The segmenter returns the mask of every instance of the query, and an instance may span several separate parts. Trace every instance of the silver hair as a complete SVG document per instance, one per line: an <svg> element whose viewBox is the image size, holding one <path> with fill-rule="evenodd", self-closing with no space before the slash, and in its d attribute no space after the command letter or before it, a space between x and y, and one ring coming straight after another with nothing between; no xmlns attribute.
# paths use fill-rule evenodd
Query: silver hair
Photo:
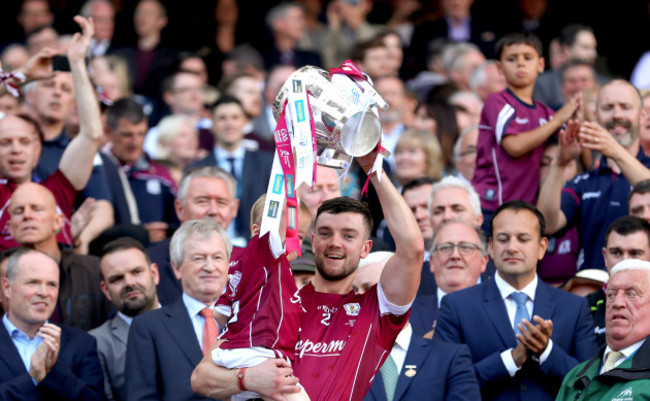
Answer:
<svg viewBox="0 0 650 401"><path fill-rule="evenodd" d="M172 264L177 267L181 266L184 259L184 250L186 243L190 237L197 236L203 240L209 239L214 233L218 234L225 243L228 260L230 257L233 246L231 241L226 232L216 223L210 220L191 220L182 224L172 237L170 244L170 260Z"/></svg>
<svg viewBox="0 0 650 401"><path fill-rule="evenodd" d="M195 126L193 121L189 116L177 114L168 116L162 119L157 126L159 135L158 137L157 150L157 157L161 159L167 159L170 154L169 148L163 145L170 144L177 133L182 124L187 124L195 130Z"/></svg>
<svg viewBox="0 0 650 401"><path fill-rule="evenodd" d="M624 271L637 270L642 271L646 271L650 280L650 262L638 259L626 259L619 262L611 269L610 274L610 280L616 274Z"/></svg>
<svg viewBox="0 0 650 401"><path fill-rule="evenodd" d="M451 71L460 70L463 65L465 60L465 56L469 53L474 51L478 52L482 54L479 48L475 44L471 43L463 42L455 44L455 50L451 59L447 60L448 64L444 66L448 75Z"/></svg>
<svg viewBox="0 0 650 401"><path fill-rule="evenodd" d="M477 193L471 185L454 176L446 176L440 181L433 185L431 193L428 202L428 213L430 217L432 212L431 208L433 200L435 196L440 190L450 188L458 188L466 191L468 195L468 200L472 209L473 214L476 216L481 216L482 214L479 195Z"/></svg>
<svg viewBox="0 0 650 401"><path fill-rule="evenodd" d="M486 73L487 68L498 63L494 60L487 60L481 64L476 67L472 73L469 80L469 84L471 91L476 92L479 87L481 87L487 83L487 71Z"/></svg>
<svg viewBox="0 0 650 401"><path fill-rule="evenodd" d="M184 207L190 184L196 178L201 178L199 177L222 179L227 184L230 194L231 199L236 199L236 191L237 183L234 177L226 171L221 168L214 166L206 166L202 167L197 167L186 170L179 183L178 189L177 198Z"/></svg>
<svg viewBox="0 0 650 401"><path fill-rule="evenodd" d="M442 229L448 225L453 224L460 224L469 227L475 231L477 235L479 243L479 249L482 255L487 255L487 237L484 231L479 227L474 225L459 221L447 221L440 226L434 233L432 240L432 244L429 251L431 255L435 254L435 250L434 250L437 238Z"/></svg>
<svg viewBox="0 0 650 401"><path fill-rule="evenodd" d="M91 10L93 5L97 3L103 3L110 6L114 13L115 13L115 7L113 3L111 1L107 0L87 0L83 5L80 10L79 15L83 16L83 17L87 18L91 16Z"/></svg>

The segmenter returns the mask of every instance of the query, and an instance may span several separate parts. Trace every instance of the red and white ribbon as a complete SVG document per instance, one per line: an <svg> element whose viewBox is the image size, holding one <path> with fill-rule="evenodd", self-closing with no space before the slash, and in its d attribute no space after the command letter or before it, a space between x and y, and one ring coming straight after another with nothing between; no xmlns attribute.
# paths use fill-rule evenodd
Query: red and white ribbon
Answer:
<svg viewBox="0 0 650 401"><path fill-rule="evenodd" d="M22 94L18 85L20 83L24 83L26 79L25 75L20 72L5 72L0 68L0 83L4 83L8 92L15 97L18 97Z"/></svg>

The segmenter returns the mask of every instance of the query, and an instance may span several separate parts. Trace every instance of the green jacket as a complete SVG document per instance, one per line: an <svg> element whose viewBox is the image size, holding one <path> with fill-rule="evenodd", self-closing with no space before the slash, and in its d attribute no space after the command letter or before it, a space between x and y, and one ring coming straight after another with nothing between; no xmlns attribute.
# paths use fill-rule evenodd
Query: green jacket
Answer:
<svg viewBox="0 0 650 401"><path fill-rule="evenodd" d="M608 372L601 375L599 373L605 347L602 347L595 357L577 366L568 373L564 379L556 401L596 400L601 401L629 401L650 400L650 341L649 336L637 352L617 367Z"/></svg>

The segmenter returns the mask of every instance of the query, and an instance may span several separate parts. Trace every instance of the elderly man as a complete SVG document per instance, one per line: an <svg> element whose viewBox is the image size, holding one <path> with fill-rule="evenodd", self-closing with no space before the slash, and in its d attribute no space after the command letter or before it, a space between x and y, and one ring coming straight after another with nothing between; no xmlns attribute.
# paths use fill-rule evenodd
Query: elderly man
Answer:
<svg viewBox="0 0 650 401"><path fill-rule="evenodd" d="M328 200L321 205L315 218L312 242L315 257L316 273L312 282L302 287L296 294L307 312L302 319L293 367L298 378L311 399L359 399L366 394L377 371L407 320L407 313L417 290L423 254L423 240L412 213L384 172L381 181L373 174L371 180L378 194L388 227L394 235L396 252L387 262L378 284L361 295L357 295L351 290L359 260L368 256L371 247L370 232L372 225L369 209L364 203L344 197ZM240 392L244 387L268 398L277 398L280 393L295 392L296 377L285 377L292 372L287 363L279 359L271 360L250 368L240 376L240 387L233 371L217 367L209 357L203 360L193 375L193 389L219 399ZM372 160L372 156L361 159L367 171Z"/></svg>
<svg viewBox="0 0 650 401"><path fill-rule="evenodd" d="M67 324L87 331L102 324L110 315L113 306L102 295L99 283L100 278L99 261L96 256L75 254L73 249L57 244L57 232L61 229L63 217L57 209L54 197L50 191L42 185L34 183L25 183L16 190L10 200L8 211L10 216L9 229L12 236L20 245L38 250L48 255L60 266L60 282L58 303L54 313L50 320Z"/></svg>
<svg viewBox="0 0 650 401"><path fill-rule="evenodd" d="M483 222L483 217L480 206L480 201L478 195L471 185L454 176L447 176L437 183L433 185L429 197L429 214L431 221L432 232L438 231L444 223L451 221L459 221L474 226L480 227ZM418 290L418 298L424 295L437 295L437 285L435 281L434 276L427 271L423 270L420 286ZM494 266L487 266L483 279L487 279L493 275L494 271Z"/></svg>
<svg viewBox="0 0 650 401"><path fill-rule="evenodd" d="M605 246L601 249L607 270L610 271L614 265L626 259L637 259L650 261L650 224L644 220L633 216L625 216L616 220L609 226L605 235ZM607 301L604 288L591 293L586 296L590 308L594 323L594 332L597 337L598 346L605 344L606 320L606 305Z"/></svg>
<svg viewBox="0 0 650 401"><path fill-rule="evenodd" d="M6 269L6 275L2 280L2 290L9 302L8 313L3 316L0 331L0 400L104 400L103 377L94 339L80 330L63 325L55 325L49 320L57 304L59 277L60 273L57 265L50 257L36 250L21 249L9 258Z"/></svg>
<svg viewBox="0 0 650 401"><path fill-rule="evenodd" d="M650 334L650 262L636 259L629 259L618 263L612 269L607 291L606 332L607 345L603 348L590 360L577 366L566 375L557 400L627 400L647 398L650 396L650 389L648 385L650 377L650 343L644 344Z"/></svg>
<svg viewBox="0 0 650 401"><path fill-rule="evenodd" d="M158 273L156 265L150 261L142 245L136 240L125 237L112 241L104 246L101 267L102 278L101 285L102 290L106 296L113 304L117 310L117 314L101 326L88 332L96 338L98 351L104 374L104 389L109 400L126 400L125 383L125 361L129 327L134 317L160 307L156 293L156 285L158 281Z"/></svg>
<svg viewBox="0 0 650 401"><path fill-rule="evenodd" d="M176 214L181 223L191 220L200 220L204 219L213 221L227 231L238 212L239 201L236 197L236 183L233 177L221 168L212 166L194 168L187 170L181 180L175 205ZM175 302L181 297L182 287L170 263L170 238L148 247L147 252L152 261L158 266L160 281L157 287L158 296L161 304L166 306Z"/></svg>
<svg viewBox="0 0 650 401"><path fill-rule="evenodd" d="M438 341L434 342L422 338L413 331L411 325L407 324L399 334L388 359L382 366L378 375L364 401L382 401L386 400L401 401L426 399L431 401L454 400L474 401L480 398L478 383L472 367L470 353L465 345L446 343ZM357 293L362 293L378 282L386 262L391 256L392 252L373 252L360 262L353 284Z"/></svg>
<svg viewBox="0 0 650 401"><path fill-rule="evenodd" d="M446 294L473 286L480 282L481 274L485 272L488 261L487 247L485 235L480 228L460 221L452 221L443 224L434 235L430 253L430 268L435 278L436 294L418 296L414 303L410 319L414 333L422 335L434 329L442 299Z"/></svg>
<svg viewBox="0 0 650 401"><path fill-rule="evenodd" d="M492 236L490 240L490 250L497 268L494 278L483 283L445 296L442 301L434 336L445 341L468 344L484 400L554 400L564 375L572 368L592 355L596 348L591 317L584 299L557 289L539 280L536 270L538 261L543 257L547 247L547 240L544 236L544 218L532 204L520 200L503 203L496 211L492 220Z"/></svg>
<svg viewBox="0 0 650 401"><path fill-rule="evenodd" d="M597 115L598 123L584 122L578 127L577 122L570 122L571 128L562 137L559 157L551 163L547 177L541 186L537 205L548 223L547 232L554 233L566 227L577 225L584 254L584 261L579 268L605 268L601 250L604 245L606 228L617 218L627 214L627 199L631 186L642 180L650 178L650 159L640 150L639 139L639 129L641 117L645 113L642 108L642 101L637 89L624 80L614 80L600 88L597 103ZM580 154L581 148L599 151L603 156L597 169L577 176L565 185L563 175L572 160Z"/></svg>
<svg viewBox="0 0 650 401"><path fill-rule="evenodd" d="M170 246L171 262L177 277L181 281L183 289L182 299L171 305L139 316L133 320L129 333L126 357L126 397L130 400L158 399L181 400L198 400L205 399L192 392L190 385L190 377L195 367L209 350L216 339L220 330L211 310L226 286L228 267L232 246L224 230L216 222L205 220L192 220L184 223L176 232L172 238Z"/></svg>

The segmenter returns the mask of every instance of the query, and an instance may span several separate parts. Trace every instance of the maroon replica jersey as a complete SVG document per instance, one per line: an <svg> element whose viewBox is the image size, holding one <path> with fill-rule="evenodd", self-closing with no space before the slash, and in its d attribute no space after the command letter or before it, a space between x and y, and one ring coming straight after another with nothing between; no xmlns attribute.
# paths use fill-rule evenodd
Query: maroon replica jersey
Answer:
<svg viewBox="0 0 650 401"><path fill-rule="evenodd" d="M372 287L362 295L357 295L352 292L345 295L317 293L310 282L298 291L305 313L302 318L300 335L296 348L294 363L294 372L307 392L312 401L332 401L355 400L361 401L369 390L376 373L388 355L399 333L408 320L409 313L398 316L387 313L381 314L377 285Z"/></svg>
<svg viewBox="0 0 650 401"><path fill-rule="evenodd" d="M217 302L217 311L230 317L226 330L220 338L229 340L220 346L224 349L248 348L258 346L277 350L292 360L299 329L300 317L303 313L291 269L280 243L279 239L272 241L269 233L261 238L254 236L238 258L231 261L229 270L227 290Z"/></svg>
<svg viewBox="0 0 650 401"><path fill-rule="evenodd" d="M59 169L44 181L40 183L52 193L55 199L58 212L64 215L64 225L57 235L57 241L64 244L73 245L73 240L70 227L70 219L74 210L74 200L78 192ZM1 229L0 238L0 251L14 247L19 245L11 235L8 228L9 214L8 209L11 197L17 186L4 180L0 180L0 225Z"/></svg>

